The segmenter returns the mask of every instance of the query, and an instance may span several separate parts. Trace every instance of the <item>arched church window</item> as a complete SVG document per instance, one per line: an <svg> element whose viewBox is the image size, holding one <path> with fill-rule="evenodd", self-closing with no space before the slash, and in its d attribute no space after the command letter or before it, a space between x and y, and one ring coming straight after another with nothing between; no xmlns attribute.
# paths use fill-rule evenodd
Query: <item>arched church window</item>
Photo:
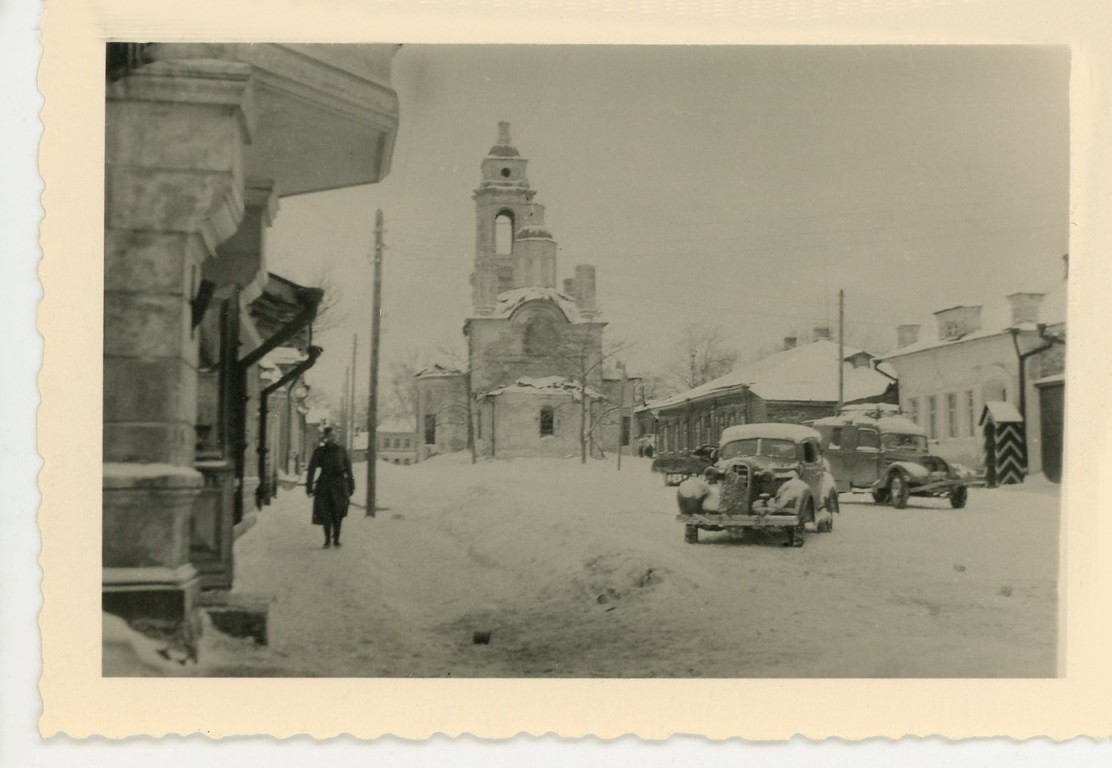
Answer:
<svg viewBox="0 0 1112 768"><path fill-rule="evenodd" d="M507 255L511 254L512 250L514 231L514 221L512 213L508 211L502 211L495 217L495 253L499 255Z"/></svg>
<svg viewBox="0 0 1112 768"><path fill-rule="evenodd" d="M540 416L540 434L542 437L547 436L552 436L554 433L554 409L550 406L546 406L541 407Z"/></svg>
<svg viewBox="0 0 1112 768"><path fill-rule="evenodd" d="M524 350L527 355L542 355L551 353L555 346L557 333L553 319L547 316L541 316L532 319L526 327L524 341Z"/></svg>

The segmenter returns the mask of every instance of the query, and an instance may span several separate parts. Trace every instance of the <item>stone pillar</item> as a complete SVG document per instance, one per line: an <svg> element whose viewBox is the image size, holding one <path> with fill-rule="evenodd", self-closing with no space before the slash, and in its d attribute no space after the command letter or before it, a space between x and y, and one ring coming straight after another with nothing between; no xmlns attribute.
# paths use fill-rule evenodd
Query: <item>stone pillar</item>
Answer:
<svg viewBox="0 0 1112 768"><path fill-rule="evenodd" d="M243 214L243 149L250 131L250 65L227 60L164 60L148 64L107 85L106 142L103 494L104 607L139 628L175 636L190 648L197 632L197 574L189 559L191 511L203 484L195 467L197 388L197 337L191 304L200 286L203 263L235 232Z"/></svg>

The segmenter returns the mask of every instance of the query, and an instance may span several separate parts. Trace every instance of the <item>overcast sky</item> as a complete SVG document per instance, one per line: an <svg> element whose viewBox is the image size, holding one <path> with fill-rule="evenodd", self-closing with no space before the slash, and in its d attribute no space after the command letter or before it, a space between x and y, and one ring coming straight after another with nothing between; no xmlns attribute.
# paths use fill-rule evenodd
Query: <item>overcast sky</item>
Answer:
<svg viewBox="0 0 1112 768"><path fill-rule="evenodd" d="M474 257L474 202L481 160L497 138L497 121L510 121L512 142L529 161L527 175L558 246L558 282L584 262L597 267L598 299L610 336L632 344L623 355L631 375L656 372L667 363L676 329L691 320L719 324L736 347L749 356L793 333L806 339L815 325L837 326L837 290L845 289L847 339L881 353L895 346L895 325L915 321L931 328L935 310L963 303L984 304L986 327L1003 323L1003 296L1018 290L1046 291L1062 282L1061 255L1068 251L1068 50L1058 48L842 47L428 46L404 46L394 58L393 81L402 109L391 174L379 185L284 199L269 239L270 270L308 283L325 263L342 289L343 326L318 336L326 352L308 378L316 388L340 390L354 332L359 334L359 390L366 390L374 210L386 215L383 364L405 349L428 351L458 337L471 307L470 275Z"/></svg>

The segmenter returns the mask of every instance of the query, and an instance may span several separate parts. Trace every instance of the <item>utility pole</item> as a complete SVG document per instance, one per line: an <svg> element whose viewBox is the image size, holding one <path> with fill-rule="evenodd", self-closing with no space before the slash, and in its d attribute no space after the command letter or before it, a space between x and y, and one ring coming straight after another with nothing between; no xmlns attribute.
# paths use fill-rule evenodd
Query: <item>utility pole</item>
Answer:
<svg viewBox="0 0 1112 768"><path fill-rule="evenodd" d="M621 381L620 399L619 420L619 437L617 453L617 471L621 471L621 466L622 450L626 433L626 400L625 396L627 379L626 370L624 363L618 363L622 374ZM632 424L630 424L630 432L632 432Z"/></svg>
<svg viewBox="0 0 1112 768"><path fill-rule="evenodd" d="M357 422L356 417L355 396L356 388L355 383L357 370L356 365L357 334L353 334L352 353L350 369L352 373L349 385L349 391L346 395L350 404L351 421L352 425L350 432L348 449L349 457L354 450L354 438Z"/></svg>
<svg viewBox="0 0 1112 768"><path fill-rule="evenodd" d="M839 289L839 296L838 361L838 412L840 413L844 405L844 289Z"/></svg>
<svg viewBox="0 0 1112 768"><path fill-rule="evenodd" d="M366 491L366 516L374 517L376 513L376 498L375 475L377 456L377 402L380 334L381 318L381 278L383 251L383 212L378 208L375 218L375 238L373 262L373 299L371 325L369 395L367 422L368 439Z"/></svg>
<svg viewBox="0 0 1112 768"><path fill-rule="evenodd" d="M350 367L345 367L345 373L344 386L341 398L341 407L340 427L343 432L341 445L348 446L348 441L347 437L350 432L352 422L348 400L348 396L350 388L350 378L351 374Z"/></svg>

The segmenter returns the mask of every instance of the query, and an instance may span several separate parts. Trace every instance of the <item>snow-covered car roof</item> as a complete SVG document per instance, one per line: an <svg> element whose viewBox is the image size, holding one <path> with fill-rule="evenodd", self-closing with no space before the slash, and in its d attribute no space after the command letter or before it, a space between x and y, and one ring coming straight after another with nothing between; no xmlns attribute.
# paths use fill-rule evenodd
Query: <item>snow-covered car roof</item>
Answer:
<svg viewBox="0 0 1112 768"><path fill-rule="evenodd" d="M816 420L814 426L829 426L834 427L850 425L863 425L876 427L882 433L910 434L924 437L928 435L925 430L905 415L882 412L878 415L861 410L846 411L839 415Z"/></svg>
<svg viewBox="0 0 1112 768"><path fill-rule="evenodd" d="M812 428L800 425L777 423L761 423L728 427L722 431L719 443L721 445L737 440L758 438L785 439L799 442L808 438L819 440L821 435Z"/></svg>

